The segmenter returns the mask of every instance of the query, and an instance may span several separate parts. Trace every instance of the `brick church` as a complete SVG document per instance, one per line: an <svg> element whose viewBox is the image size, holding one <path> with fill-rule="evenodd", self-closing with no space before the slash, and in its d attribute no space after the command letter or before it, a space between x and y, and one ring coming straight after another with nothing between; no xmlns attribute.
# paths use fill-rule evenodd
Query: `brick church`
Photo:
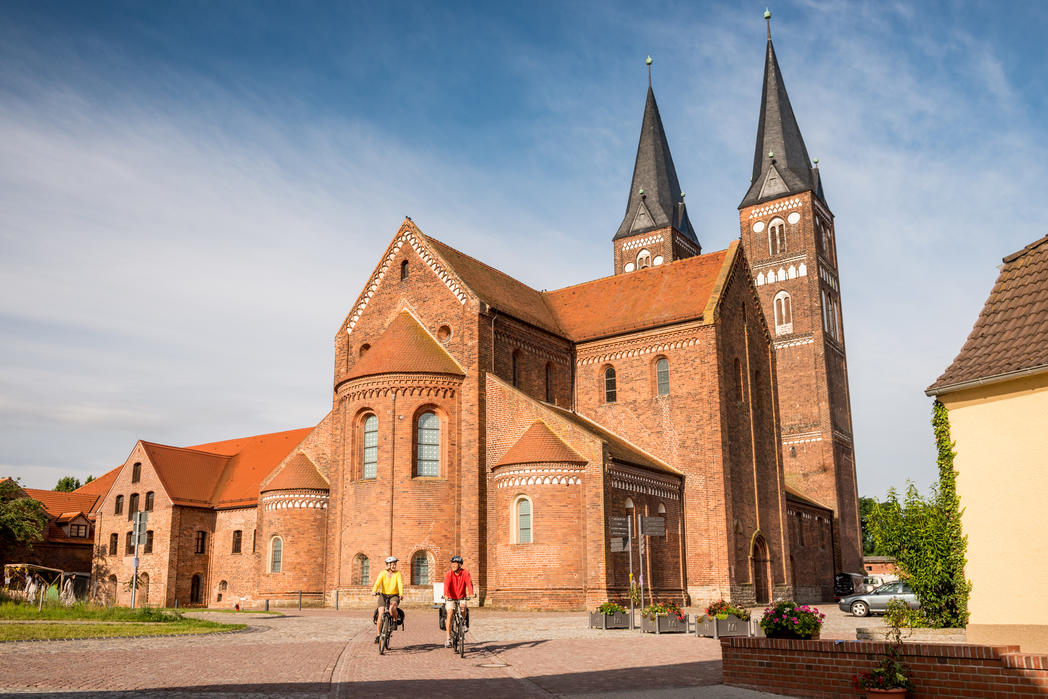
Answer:
<svg viewBox="0 0 1048 699"><path fill-rule="evenodd" d="M150 509L149 531L139 543L141 598L149 603L227 605L298 597L371 603L370 587L389 553L401 558L409 600L429 600L453 553L465 556L484 603L515 607L578 608L628 596L630 562L653 598L700 604L720 596L749 604L783 596L809 601L830 597L834 572L862 570L845 348L832 214L791 108L769 33L751 186L739 204L740 238L723 250L705 253L689 218L654 94L649 85L625 216L611 236L612 276L543 293L426 234L408 219L400 225L335 335L332 407L315 427L189 447L138 442L117 473L96 517L95 581L103 593L126 603L134 549L130 520L135 510ZM609 519L663 517L666 535L637 538L628 552L611 545Z"/></svg>

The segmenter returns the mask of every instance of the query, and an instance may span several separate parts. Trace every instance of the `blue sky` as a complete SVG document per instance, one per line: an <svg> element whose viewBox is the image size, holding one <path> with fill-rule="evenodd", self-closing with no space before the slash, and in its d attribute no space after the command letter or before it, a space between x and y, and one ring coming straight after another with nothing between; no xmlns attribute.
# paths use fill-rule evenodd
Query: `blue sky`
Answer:
<svg viewBox="0 0 1048 699"><path fill-rule="evenodd" d="M329 409L333 335L404 214L431 234L539 288L556 288L611 273L611 240L624 212L644 101L647 53L655 58L655 90L691 217L705 250L722 249L739 234L736 208L749 183L763 66L765 3L120 3L5 2L0 47L0 474L18 475L31 487L52 487L61 475L97 476L123 461L137 438L182 445L312 425ZM781 68L810 154L819 158L828 202L835 211L860 494L877 496L911 478L924 488L936 477L926 388L960 349L1006 255L1045 235L1040 202L1048 172L1044 82L1046 3L852 3L809 0L774 4L773 31Z"/></svg>

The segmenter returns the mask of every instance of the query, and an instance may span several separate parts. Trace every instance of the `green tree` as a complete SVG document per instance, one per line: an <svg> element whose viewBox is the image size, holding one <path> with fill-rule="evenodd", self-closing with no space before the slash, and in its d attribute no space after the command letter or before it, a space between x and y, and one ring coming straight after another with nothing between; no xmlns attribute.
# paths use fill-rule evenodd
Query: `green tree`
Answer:
<svg viewBox="0 0 1048 699"><path fill-rule="evenodd" d="M93 475L89 475L84 482L84 485L88 484L94 480L94 476Z"/></svg>
<svg viewBox="0 0 1048 699"><path fill-rule="evenodd" d="M82 486L81 485L80 480L72 476L67 476L60 479L54 489L55 491L64 492L71 492Z"/></svg>
<svg viewBox="0 0 1048 699"><path fill-rule="evenodd" d="M21 545L31 548L32 544L43 539L49 519L40 502L32 498L26 497L16 481L9 479L0 482L0 554L5 554L13 550L16 546Z"/></svg>
<svg viewBox="0 0 1048 699"><path fill-rule="evenodd" d="M902 502L894 489L889 490L887 499L873 508L869 518L870 529L876 547L894 558L902 576L907 580L920 601L923 614L928 624L934 627L965 627L968 619L967 603L971 586L964 576L967 542L961 527L961 506L956 490L956 473L953 463L955 453L950 436L948 412L941 402L935 401L932 420L938 452L939 478L928 497L922 497L914 483L909 483Z"/></svg>
<svg viewBox="0 0 1048 699"><path fill-rule="evenodd" d="M860 513L860 520L862 535L863 555L867 556L884 555L877 546L869 526L868 520L874 509L879 503L875 498L867 497L859 497Z"/></svg>

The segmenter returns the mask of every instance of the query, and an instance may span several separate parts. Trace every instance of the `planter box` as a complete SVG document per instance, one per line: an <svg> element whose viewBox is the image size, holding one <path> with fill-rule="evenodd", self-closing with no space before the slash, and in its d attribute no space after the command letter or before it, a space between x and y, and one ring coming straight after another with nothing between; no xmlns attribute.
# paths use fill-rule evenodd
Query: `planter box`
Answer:
<svg viewBox="0 0 1048 699"><path fill-rule="evenodd" d="M820 640L820 630L816 630L811 636L801 636L795 633L787 631L783 631L779 630L765 637L772 639L806 640Z"/></svg>
<svg viewBox="0 0 1048 699"><path fill-rule="evenodd" d="M696 620L696 634L699 636L717 638L728 636L751 636L750 624L749 620L742 620L733 615L728 615L725 619L719 619L712 617L704 616Z"/></svg>
<svg viewBox="0 0 1048 699"><path fill-rule="evenodd" d="M610 615L606 615L599 612L590 611L589 616L589 628L609 630L607 629L630 629L629 611Z"/></svg>
<svg viewBox="0 0 1048 699"><path fill-rule="evenodd" d="M683 620L678 619L677 615L659 615L652 619L647 616L642 616L642 630L646 633L653 633L657 634L666 633L686 633L688 629L688 615L684 615Z"/></svg>

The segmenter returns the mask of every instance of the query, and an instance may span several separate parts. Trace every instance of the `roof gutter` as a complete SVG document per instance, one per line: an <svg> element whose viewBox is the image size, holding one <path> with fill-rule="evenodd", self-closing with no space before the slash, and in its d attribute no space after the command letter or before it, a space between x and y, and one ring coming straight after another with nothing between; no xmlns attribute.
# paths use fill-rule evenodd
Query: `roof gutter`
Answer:
<svg viewBox="0 0 1048 699"><path fill-rule="evenodd" d="M951 384L937 389L930 387L924 391L927 396L937 396L979 386L992 385L1024 377L1048 373L1048 364L1037 366L987 377Z"/></svg>

